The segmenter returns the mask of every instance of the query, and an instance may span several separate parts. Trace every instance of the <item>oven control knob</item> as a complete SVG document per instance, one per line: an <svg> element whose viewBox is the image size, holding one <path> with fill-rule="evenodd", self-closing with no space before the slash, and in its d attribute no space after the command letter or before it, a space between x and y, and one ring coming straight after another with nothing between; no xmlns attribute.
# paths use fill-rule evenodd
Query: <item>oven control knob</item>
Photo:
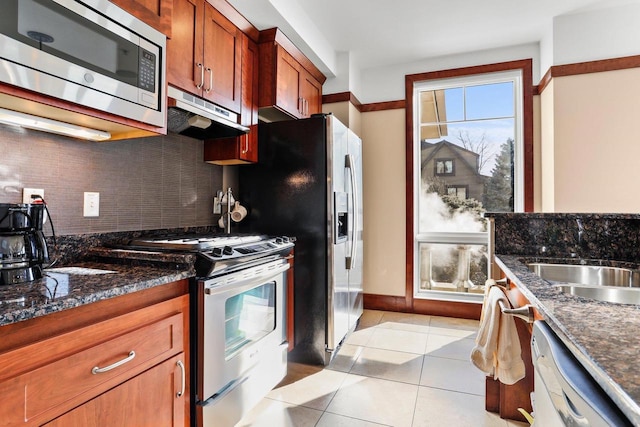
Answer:
<svg viewBox="0 0 640 427"><path fill-rule="evenodd" d="M232 255L234 251L232 247L230 246L225 246L223 249L223 254L226 255Z"/></svg>
<svg viewBox="0 0 640 427"><path fill-rule="evenodd" d="M284 239L279 237L275 239L276 244L280 244L284 243Z"/></svg>
<svg viewBox="0 0 640 427"><path fill-rule="evenodd" d="M223 249L218 247L214 248L213 247L212 255L215 257L221 257L223 254Z"/></svg>
<svg viewBox="0 0 640 427"><path fill-rule="evenodd" d="M282 240L285 243L289 243L290 241L289 237L285 236L284 237L283 235Z"/></svg>

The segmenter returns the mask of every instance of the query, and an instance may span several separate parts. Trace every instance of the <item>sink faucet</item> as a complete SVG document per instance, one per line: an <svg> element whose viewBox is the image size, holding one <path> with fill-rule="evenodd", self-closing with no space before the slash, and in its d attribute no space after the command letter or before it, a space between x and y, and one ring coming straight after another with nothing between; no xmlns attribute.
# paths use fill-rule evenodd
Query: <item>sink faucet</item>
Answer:
<svg viewBox="0 0 640 427"><path fill-rule="evenodd" d="M576 221L578 230L577 235L577 242L574 247L572 252L569 254L573 258L581 258L584 254L582 250L583 244L583 235L585 231L583 223L581 218L577 216Z"/></svg>
<svg viewBox="0 0 640 427"><path fill-rule="evenodd" d="M582 240L582 236L584 232L584 227L582 221L583 220L579 217L575 219L578 227L578 246L581 246Z"/></svg>

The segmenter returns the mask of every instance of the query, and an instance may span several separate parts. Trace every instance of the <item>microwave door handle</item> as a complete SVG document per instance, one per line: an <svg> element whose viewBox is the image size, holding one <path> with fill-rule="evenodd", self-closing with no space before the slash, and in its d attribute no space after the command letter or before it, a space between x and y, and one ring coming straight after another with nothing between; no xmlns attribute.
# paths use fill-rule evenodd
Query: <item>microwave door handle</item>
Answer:
<svg viewBox="0 0 640 427"><path fill-rule="evenodd" d="M358 216L359 207L358 205L358 201L357 178L355 169L356 165L352 154L347 154L345 158L345 167L349 168L350 172L351 184L352 210L351 214L352 218L351 241L351 251L350 256L346 258L346 268L351 269L356 265L357 241L356 236L359 225Z"/></svg>

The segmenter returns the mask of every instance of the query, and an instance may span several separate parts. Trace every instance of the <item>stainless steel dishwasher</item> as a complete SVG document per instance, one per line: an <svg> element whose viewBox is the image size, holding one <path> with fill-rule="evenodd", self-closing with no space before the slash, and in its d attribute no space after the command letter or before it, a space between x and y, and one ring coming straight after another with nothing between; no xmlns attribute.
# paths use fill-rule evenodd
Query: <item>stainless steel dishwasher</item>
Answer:
<svg viewBox="0 0 640 427"><path fill-rule="evenodd" d="M544 321L535 321L533 327L531 344L534 369L534 426L544 427L567 426L601 426L605 427L616 426L631 426L631 423L579 362L575 358L564 344Z"/></svg>

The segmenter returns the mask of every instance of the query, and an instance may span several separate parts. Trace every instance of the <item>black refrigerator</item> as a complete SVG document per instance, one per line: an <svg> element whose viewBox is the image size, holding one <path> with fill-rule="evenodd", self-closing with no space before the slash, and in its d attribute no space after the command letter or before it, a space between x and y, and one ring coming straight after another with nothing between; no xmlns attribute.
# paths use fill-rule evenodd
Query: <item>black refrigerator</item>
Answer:
<svg viewBox="0 0 640 427"><path fill-rule="evenodd" d="M349 332L355 328L363 310L362 181L362 146L360 138L332 115L319 114L307 119L259 124L259 159L257 164L239 167L239 198L250 212L243 222L244 231L295 237L294 280L294 326L295 346L288 359L311 364L328 364Z"/></svg>

